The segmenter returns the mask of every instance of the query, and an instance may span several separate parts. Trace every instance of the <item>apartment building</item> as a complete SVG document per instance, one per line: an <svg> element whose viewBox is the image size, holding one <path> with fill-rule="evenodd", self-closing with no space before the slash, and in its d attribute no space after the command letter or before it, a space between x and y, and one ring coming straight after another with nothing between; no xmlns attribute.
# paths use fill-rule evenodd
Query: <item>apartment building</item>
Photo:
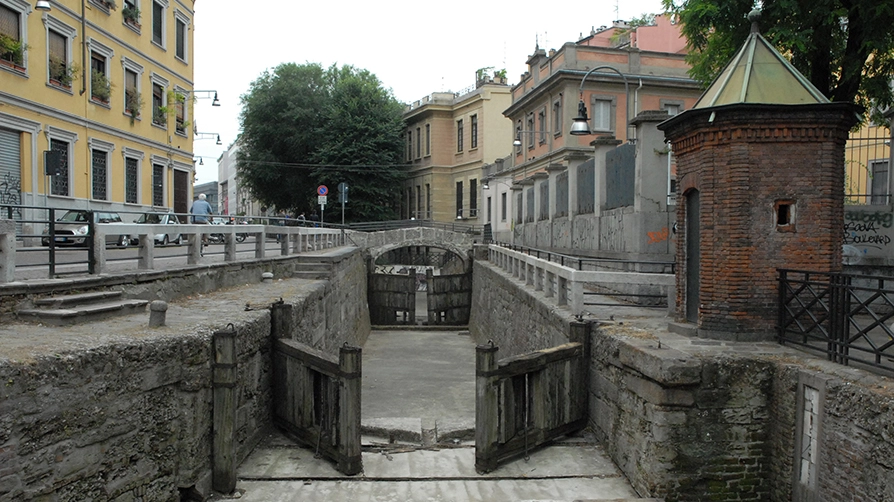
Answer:
<svg viewBox="0 0 894 502"><path fill-rule="evenodd" d="M481 170L484 165L508 154L511 148L511 125L501 113L510 103L510 89L500 72L493 76L478 71L475 87L456 93L445 92L434 93L407 106L404 116L406 123L406 163L410 165L408 178L405 183L402 210L403 217L446 222L461 221L481 225Z"/></svg>
<svg viewBox="0 0 894 502"><path fill-rule="evenodd" d="M685 61L686 43L675 23L668 16L656 16L653 25L634 27L622 22L595 30L579 41L565 43L560 49L547 51L538 47L527 61L528 70L511 90L512 103L503 111L513 127L514 148L505 159L485 166L484 175L488 188L483 194L495 235L507 241L517 225L568 216L594 208L570 207L579 203L569 197L568 175L584 162L592 161L594 153L593 141L597 138L618 140L622 143L636 142L635 127L630 123L643 111L665 111L672 116L691 107L702 93L701 87L686 74L689 68ZM571 131L585 125L589 134L578 135ZM553 187L547 188L551 178Z"/></svg>
<svg viewBox="0 0 894 502"><path fill-rule="evenodd" d="M123 211L167 208L186 213L192 198L191 190L194 174L192 113L197 91L193 91L194 0L0 0L0 197L0 204ZM38 209L15 210L15 219L26 220L44 217ZM34 233L35 229L25 222L24 233Z"/></svg>

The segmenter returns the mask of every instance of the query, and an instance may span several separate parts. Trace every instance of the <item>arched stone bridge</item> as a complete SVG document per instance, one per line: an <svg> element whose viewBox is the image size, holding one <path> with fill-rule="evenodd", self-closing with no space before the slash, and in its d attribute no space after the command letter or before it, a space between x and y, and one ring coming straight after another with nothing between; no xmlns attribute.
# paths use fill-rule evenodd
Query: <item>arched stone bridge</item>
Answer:
<svg viewBox="0 0 894 502"><path fill-rule="evenodd" d="M351 232L348 236L348 241L365 250L374 261L387 252L404 247L425 246L445 249L459 256L463 261L464 269L469 270L472 255L473 245L481 241L481 234L474 232L458 232L439 228L423 227L413 227L371 232Z"/></svg>

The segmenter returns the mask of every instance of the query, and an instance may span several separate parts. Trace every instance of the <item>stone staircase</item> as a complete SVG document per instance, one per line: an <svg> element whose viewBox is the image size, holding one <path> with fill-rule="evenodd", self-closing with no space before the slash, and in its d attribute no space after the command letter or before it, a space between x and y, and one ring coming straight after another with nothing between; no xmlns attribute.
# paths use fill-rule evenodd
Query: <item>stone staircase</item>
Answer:
<svg viewBox="0 0 894 502"><path fill-rule="evenodd" d="M33 300L34 308L21 309L16 312L19 319L57 326L67 326L99 320L117 316L143 312L149 300L131 299L123 299L121 291L101 291L49 297Z"/></svg>
<svg viewBox="0 0 894 502"><path fill-rule="evenodd" d="M331 274L332 264L329 262L320 261L319 258L311 257L301 257L294 266L293 273L293 277L312 280L322 280L329 279Z"/></svg>

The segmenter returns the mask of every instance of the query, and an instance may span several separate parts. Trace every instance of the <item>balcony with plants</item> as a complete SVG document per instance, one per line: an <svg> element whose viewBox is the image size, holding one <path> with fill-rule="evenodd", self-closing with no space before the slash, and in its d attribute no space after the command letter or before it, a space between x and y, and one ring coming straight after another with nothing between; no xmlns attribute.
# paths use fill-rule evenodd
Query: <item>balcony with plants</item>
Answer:
<svg viewBox="0 0 894 502"><path fill-rule="evenodd" d="M141 27L140 20L140 10L134 6L126 5L122 10L123 22L127 25L139 31Z"/></svg>
<svg viewBox="0 0 894 502"><path fill-rule="evenodd" d="M91 99L94 101L108 106L111 94L111 83L107 75L101 71L93 70L91 76Z"/></svg>
<svg viewBox="0 0 894 502"><path fill-rule="evenodd" d="M28 47L24 42L2 33L0 33L0 65L22 72L25 72L24 61L24 55Z"/></svg>
<svg viewBox="0 0 894 502"><path fill-rule="evenodd" d="M50 56L49 61L49 83L53 86L67 90L71 90L73 80L75 80L79 69L76 64L68 63L64 59L54 56Z"/></svg>

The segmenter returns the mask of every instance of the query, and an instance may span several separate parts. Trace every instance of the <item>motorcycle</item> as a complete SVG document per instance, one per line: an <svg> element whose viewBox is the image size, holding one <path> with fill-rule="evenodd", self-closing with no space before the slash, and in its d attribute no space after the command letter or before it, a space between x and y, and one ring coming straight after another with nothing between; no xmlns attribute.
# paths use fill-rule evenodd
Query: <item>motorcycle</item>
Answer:
<svg viewBox="0 0 894 502"><path fill-rule="evenodd" d="M216 244L221 244L226 242L226 238L225 234L219 233L213 233L209 235L209 243ZM241 243L245 241L248 236L248 233L235 233L235 239L237 243ZM237 223L232 218L223 223L214 223L217 224L221 224L230 225L234 224L247 225L248 221L244 221Z"/></svg>

